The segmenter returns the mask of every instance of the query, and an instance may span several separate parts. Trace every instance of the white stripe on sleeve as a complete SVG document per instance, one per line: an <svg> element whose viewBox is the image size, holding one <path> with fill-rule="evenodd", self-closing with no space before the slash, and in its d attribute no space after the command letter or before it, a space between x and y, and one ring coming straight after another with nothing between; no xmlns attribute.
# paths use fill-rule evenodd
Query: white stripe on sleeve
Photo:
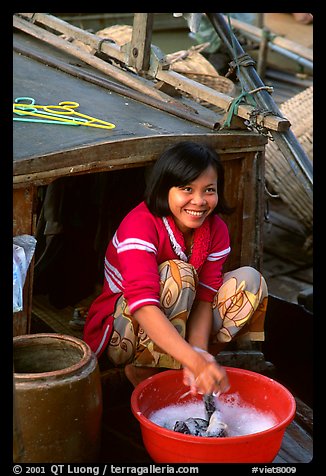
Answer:
<svg viewBox="0 0 326 476"><path fill-rule="evenodd" d="M156 247L152 243L136 238L129 238L119 243L118 242L117 252L119 253L130 250L141 250L151 252L155 254L157 253L157 251Z"/></svg>
<svg viewBox="0 0 326 476"><path fill-rule="evenodd" d="M216 253L211 253L207 258L208 261L216 261L223 258L224 257L228 254L230 253L231 249L230 247L226 248L226 249Z"/></svg>
<svg viewBox="0 0 326 476"><path fill-rule="evenodd" d="M140 304L144 303L148 303L150 305L149 303L151 302L155 303L159 303L159 300L151 298L147 298L149 299L145 299L139 300L135 302L130 305L129 306L130 311L131 311L137 306Z"/></svg>

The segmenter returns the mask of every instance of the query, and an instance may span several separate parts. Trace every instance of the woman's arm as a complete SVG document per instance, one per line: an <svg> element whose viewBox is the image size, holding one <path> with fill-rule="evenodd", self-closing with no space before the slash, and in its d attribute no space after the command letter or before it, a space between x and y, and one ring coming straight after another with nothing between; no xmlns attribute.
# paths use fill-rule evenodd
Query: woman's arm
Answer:
<svg viewBox="0 0 326 476"><path fill-rule="evenodd" d="M228 389L228 381L224 369L217 364L214 359L208 360L202 352L196 350L182 337L160 309L156 306L145 306L135 311L134 316L139 324L153 342L167 353L177 360L193 374L198 390L203 393L208 393L224 391Z"/></svg>
<svg viewBox="0 0 326 476"><path fill-rule="evenodd" d="M207 351L209 342L209 338L211 333L213 320L212 303L204 301L195 301L188 319L187 324L187 340L191 346L195 346L204 350Z"/></svg>

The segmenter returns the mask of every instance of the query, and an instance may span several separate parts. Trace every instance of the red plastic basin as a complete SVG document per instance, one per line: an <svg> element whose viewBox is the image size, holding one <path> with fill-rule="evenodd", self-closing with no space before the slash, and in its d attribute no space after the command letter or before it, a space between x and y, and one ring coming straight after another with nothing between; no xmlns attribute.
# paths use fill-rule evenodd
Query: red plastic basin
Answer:
<svg viewBox="0 0 326 476"><path fill-rule="evenodd" d="M272 412L277 422L274 426L263 431L246 435L220 438L216 437L204 437L182 434L162 427L149 420L150 415L161 408L178 403L181 395L190 389L182 384L182 370L167 370L147 379L138 385L134 390L131 397L131 406L133 414L140 424L143 442L146 449L153 461L159 463L263 463L272 462L280 449L284 432L295 416L296 406L294 397L283 385L272 379L255 372L236 368L225 367L227 372L230 384L229 394L238 392L244 404L254 406L258 411ZM202 396L194 397L190 395L181 400L186 403L195 398L201 400Z"/></svg>

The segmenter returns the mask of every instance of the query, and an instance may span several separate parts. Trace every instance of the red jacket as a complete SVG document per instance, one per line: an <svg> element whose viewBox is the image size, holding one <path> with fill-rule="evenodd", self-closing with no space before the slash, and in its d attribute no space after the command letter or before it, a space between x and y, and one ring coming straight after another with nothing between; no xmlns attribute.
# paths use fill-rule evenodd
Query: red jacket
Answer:
<svg viewBox="0 0 326 476"><path fill-rule="evenodd" d="M182 234L176 226L172 218L161 218L153 215L148 209L144 201L130 212L123 220L108 246L105 257L104 270L105 277L102 292L92 304L89 310L84 329L84 339L98 357L103 352L109 342L113 329L113 315L117 299L123 294L127 302L131 314L144 305L155 305L160 307L160 284L158 266L166 260L177 259L187 261L185 254L185 245ZM196 299L212 302L217 291L223 282L222 267L230 251L229 234L225 222L218 216L214 214L207 217L202 226L195 230L192 254L189 261L194 266L198 273L199 282L196 294Z"/></svg>

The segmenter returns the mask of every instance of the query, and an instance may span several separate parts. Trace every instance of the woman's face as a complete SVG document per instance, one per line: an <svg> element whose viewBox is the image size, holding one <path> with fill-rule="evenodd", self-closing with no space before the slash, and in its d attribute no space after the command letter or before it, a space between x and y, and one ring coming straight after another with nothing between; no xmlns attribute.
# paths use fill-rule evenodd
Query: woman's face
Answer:
<svg viewBox="0 0 326 476"><path fill-rule="evenodd" d="M192 182L186 185L180 187L176 186L170 189L168 195L168 201L171 213L178 227L182 233L186 233L201 226L207 216L212 213L218 202L217 187L217 173L213 166L208 166L199 177Z"/></svg>

